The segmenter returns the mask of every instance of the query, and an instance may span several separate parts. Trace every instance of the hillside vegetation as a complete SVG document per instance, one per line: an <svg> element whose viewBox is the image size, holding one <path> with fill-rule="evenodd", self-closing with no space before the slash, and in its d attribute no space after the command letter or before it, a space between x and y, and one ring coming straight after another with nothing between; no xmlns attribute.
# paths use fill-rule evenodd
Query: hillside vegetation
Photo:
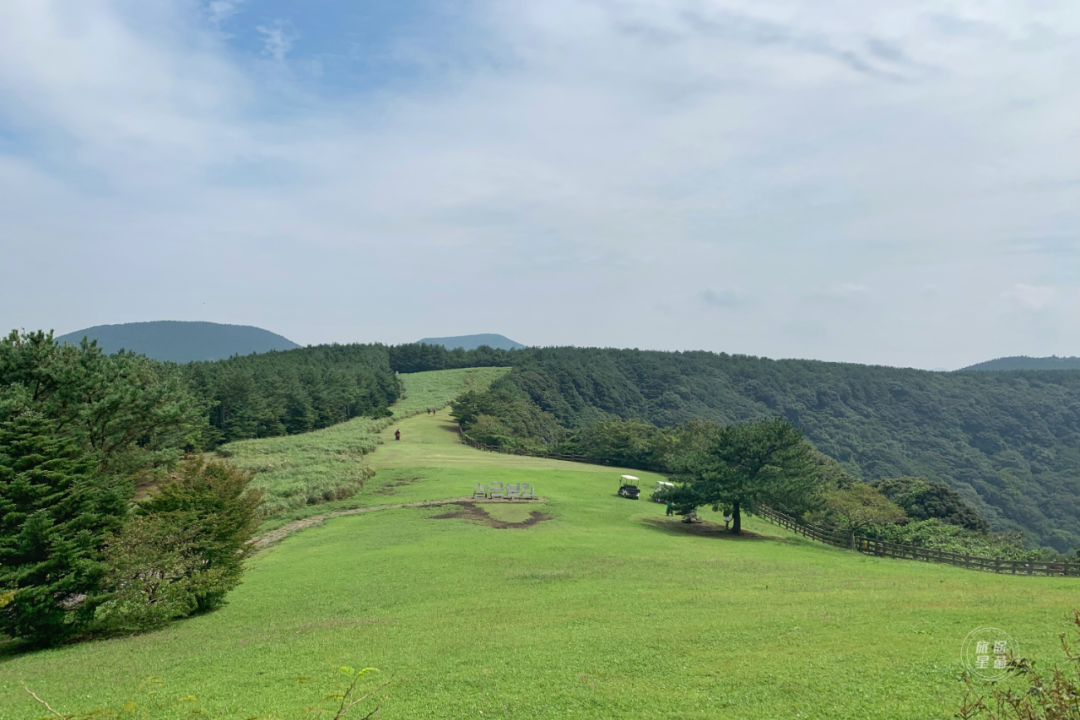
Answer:
<svg viewBox="0 0 1080 720"><path fill-rule="evenodd" d="M673 353L630 350L555 348L512 352L514 371L493 385L486 395L471 399L485 427L484 442L552 444L572 442L577 432L607 418L636 418L661 427L671 427L697 417L723 424L779 416L799 426L819 450L841 463L852 475L865 480L918 476L940 481L956 489L997 531L1022 530L1030 546L1048 546L1063 552L1080 544L1080 371L989 373L946 373L812 361L768 359L701 352Z"/></svg>
<svg viewBox="0 0 1080 720"><path fill-rule="evenodd" d="M206 322L154 321L97 326L57 336L57 342L77 345L85 337L96 342L106 353L113 353L122 349L135 352L160 361L181 363L225 359L233 356L299 348L297 344L279 335L257 327Z"/></svg>
<svg viewBox="0 0 1080 720"><path fill-rule="evenodd" d="M440 371L400 376L406 391L389 416L377 419L362 417L307 434L266 439L233 442L220 448L219 453L235 464L256 473L252 486L264 492L264 513L271 518L318 504L350 498L362 489L373 473L363 458L383 442L381 432L406 418L429 409L441 409L460 393L471 390L484 390L493 381L508 372L509 368L476 368Z"/></svg>
<svg viewBox="0 0 1080 720"><path fill-rule="evenodd" d="M296 676L320 676L342 665L379 667L382 679L394 679L379 696L380 718L608 718L825 717L850 720L952 716L962 696L960 649L967 632L989 624L1006 629L1043 668L1056 656L1056 633L1067 629L1066 612L1076 597L1076 579L1007 577L942 566L869 557L811 543L750 517L739 541L710 526L687 528L665 515L663 505L615 497L621 469L481 452L460 443L445 410L435 417L422 413L383 430L383 439L400 426L404 439L381 444L368 459L377 475L348 503L370 507L468 495L476 483L531 482L547 501L533 506L489 505L391 509L334 518L257 555L226 607L150 634L3 658L0 668L0 717L40 717L43 711L23 689L24 683L63 713L121 705L145 676L159 677L169 698L194 697L208 715L226 720L268 715L290 717L309 704L312 689ZM298 452L322 453L325 432L297 436ZM178 701L154 718L190 717L191 702ZM406 396L430 375L403 378ZM660 476L636 471L646 489Z"/></svg>

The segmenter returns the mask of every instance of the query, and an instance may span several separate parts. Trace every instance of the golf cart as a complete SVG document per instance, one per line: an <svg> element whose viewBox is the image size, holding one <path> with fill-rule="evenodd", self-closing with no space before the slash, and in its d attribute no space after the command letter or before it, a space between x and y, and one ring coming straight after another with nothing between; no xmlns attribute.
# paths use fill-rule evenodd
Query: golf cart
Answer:
<svg viewBox="0 0 1080 720"><path fill-rule="evenodd" d="M618 491L618 495L623 498L639 500L640 490L633 482L638 480L638 478L630 475L621 475L622 483Z"/></svg>
<svg viewBox="0 0 1080 720"><path fill-rule="evenodd" d="M654 502L661 503L666 503L667 501L666 493L675 487L673 483L665 481L657 481L657 486L654 490L651 497Z"/></svg>

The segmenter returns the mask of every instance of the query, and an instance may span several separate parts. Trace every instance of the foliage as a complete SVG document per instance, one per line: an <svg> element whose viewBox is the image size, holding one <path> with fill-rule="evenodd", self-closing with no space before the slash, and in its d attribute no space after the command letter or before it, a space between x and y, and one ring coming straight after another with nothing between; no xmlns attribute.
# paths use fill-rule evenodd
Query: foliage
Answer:
<svg viewBox="0 0 1080 720"><path fill-rule="evenodd" d="M953 489L941 482L920 478L905 477L883 479L870 483L887 498L903 508L908 517L918 521L936 518L945 523L984 533L990 530L989 524Z"/></svg>
<svg viewBox="0 0 1080 720"><path fill-rule="evenodd" d="M690 514L698 507L729 508L733 519L732 534L741 534L741 510L753 512L758 504L765 503L779 508L804 507L811 504L824 479L814 471L816 467L812 446L803 440L801 432L785 420L775 419L720 427L701 421L689 423L673 445L668 463L675 473L671 478L678 484L669 494L681 514Z"/></svg>
<svg viewBox="0 0 1080 720"><path fill-rule="evenodd" d="M194 602L193 612L203 612L215 609L223 604L225 595L239 583L243 572L243 563L253 550L250 541L258 524L262 492L248 487L251 473L222 461L207 461L201 456L194 456L183 463L176 477L163 485L139 506L139 513L155 519L158 524L148 523L141 529L159 534L157 540L170 533L182 543L179 560L169 552L161 555L161 571L178 572ZM141 592L148 604L153 602L152 597L137 589L137 593ZM134 556L133 561L146 560L145 556ZM135 562L134 567L141 570L143 566Z"/></svg>
<svg viewBox="0 0 1080 720"><path fill-rule="evenodd" d="M28 407L55 422L56 431L75 440L96 459L103 471L129 476L171 464L183 450L199 446L204 425L198 401L175 370L133 353L104 354L94 343L84 342L77 346L55 344L49 332L18 333L14 331L0 342L0 419Z"/></svg>
<svg viewBox="0 0 1080 720"><path fill-rule="evenodd" d="M522 393L571 433L611 418L638 419L668 429L698 417L722 424L782 416L804 431L808 441L858 479L924 477L953 487L998 532L1022 530L1030 547L1051 546L1061 552L1080 545L1080 430L1080 370L948 373L801 360L780 360L703 352L663 352L586 348L531 348L506 354L514 371L492 385L491 393Z"/></svg>
<svg viewBox="0 0 1080 720"><path fill-rule="evenodd" d="M900 524L872 525L863 528L859 534L867 538L961 554L1006 560L1030 560L1041 559L1041 552L1024 549L1022 534L1015 532L999 534L968 530L956 525L947 524L936 518ZM1055 560L1056 556L1045 559Z"/></svg>
<svg viewBox="0 0 1080 720"><path fill-rule="evenodd" d="M210 589L214 575L202 572L203 559L196 550L198 526L183 523L186 518L173 513L157 513L131 517L118 535L110 538L106 546L105 559L108 569L102 586L109 591L108 599L98 608L96 628L109 632L127 632L154 629L173 619L190 615L196 610L196 594Z"/></svg>
<svg viewBox="0 0 1080 720"><path fill-rule="evenodd" d="M101 599L98 587L105 568L100 551L107 533L117 528L131 493L130 485L113 477L99 475L95 464L75 441L58 432L57 423L32 410L25 410L0 426L0 588L7 600L0 609L0 630L35 644L57 644L87 625Z"/></svg>
<svg viewBox="0 0 1080 720"><path fill-rule="evenodd" d="M564 430L552 415L541 410L522 394L503 390L491 392L468 391L451 403L452 415L471 438L482 443L507 447L522 448L548 447L558 450L566 434Z"/></svg>
<svg viewBox="0 0 1080 720"><path fill-rule="evenodd" d="M875 487L865 483L858 483L849 488L829 490L823 494L824 507L812 520L824 526L837 528L849 536L854 549L856 534L862 529L871 525L887 525L900 523L907 518L904 510L890 500Z"/></svg>
<svg viewBox="0 0 1080 720"><path fill-rule="evenodd" d="M231 358L222 361L193 363L180 368L192 387L208 406L208 446L245 439L298 434L328 427L359 416L384 417L388 406L397 400L401 391L388 361L388 349L381 345L338 345L334 344Z"/></svg>
<svg viewBox="0 0 1080 720"><path fill-rule="evenodd" d="M645 470L662 471L666 468L666 460L672 435L650 424L638 421L613 419L600 421L581 430L565 450L583 455L592 462Z"/></svg>
<svg viewBox="0 0 1080 720"><path fill-rule="evenodd" d="M1024 658L1018 658L1010 651L1007 668L1010 678L1022 680L1027 686L1022 693L1002 684L991 684L988 697L982 696L969 675L963 676L967 691L956 716L962 720L985 718L989 720L1080 720L1080 612L1073 610L1073 622L1077 637L1071 647L1064 632L1060 634L1060 642L1066 658L1065 670L1055 664L1051 677L1036 672L1035 662Z"/></svg>

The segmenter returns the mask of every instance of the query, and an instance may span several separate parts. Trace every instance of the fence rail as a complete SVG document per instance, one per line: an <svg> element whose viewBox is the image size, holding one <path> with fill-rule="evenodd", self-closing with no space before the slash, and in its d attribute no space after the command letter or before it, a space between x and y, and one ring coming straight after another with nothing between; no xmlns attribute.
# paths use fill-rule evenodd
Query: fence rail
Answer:
<svg viewBox="0 0 1080 720"><path fill-rule="evenodd" d="M520 448L506 448L480 443L467 436L459 426L458 431L463 443L480 450L505 454L582 462L590 462L585 456L581 455L529 450Z"/></svg>
<svg viewBox="0 0 1080 720"><path fill-rule="evenodd" d="M854 549L867 555L940 563L971 569L1004 574L1039 576L1080 577L1080 563L1062 562L1003 560L948 552L946 551L855 537ZM850 536L832 532L811 524L802 523L790 516L767 507L759 507L755 513L775 524L808 538L838 547L852 548Z"/></svg>

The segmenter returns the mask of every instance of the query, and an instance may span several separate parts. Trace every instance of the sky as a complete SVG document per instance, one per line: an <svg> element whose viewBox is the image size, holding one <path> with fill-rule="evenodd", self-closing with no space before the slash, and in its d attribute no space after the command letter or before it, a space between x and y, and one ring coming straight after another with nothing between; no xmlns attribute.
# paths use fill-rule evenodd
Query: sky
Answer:
<svg viewBox="0 0 1080 720"><path fill-rule="evenodd" d="M261 326L301 343L410 342L421 337L496 332L527 344L685 349L946 369L1007 355L1080 355L1080 4L1073 0L962 1L772 0L306 0L4 0L0 10L0 327L73 331L93 325L152 320L200 320Z"/></svg>

